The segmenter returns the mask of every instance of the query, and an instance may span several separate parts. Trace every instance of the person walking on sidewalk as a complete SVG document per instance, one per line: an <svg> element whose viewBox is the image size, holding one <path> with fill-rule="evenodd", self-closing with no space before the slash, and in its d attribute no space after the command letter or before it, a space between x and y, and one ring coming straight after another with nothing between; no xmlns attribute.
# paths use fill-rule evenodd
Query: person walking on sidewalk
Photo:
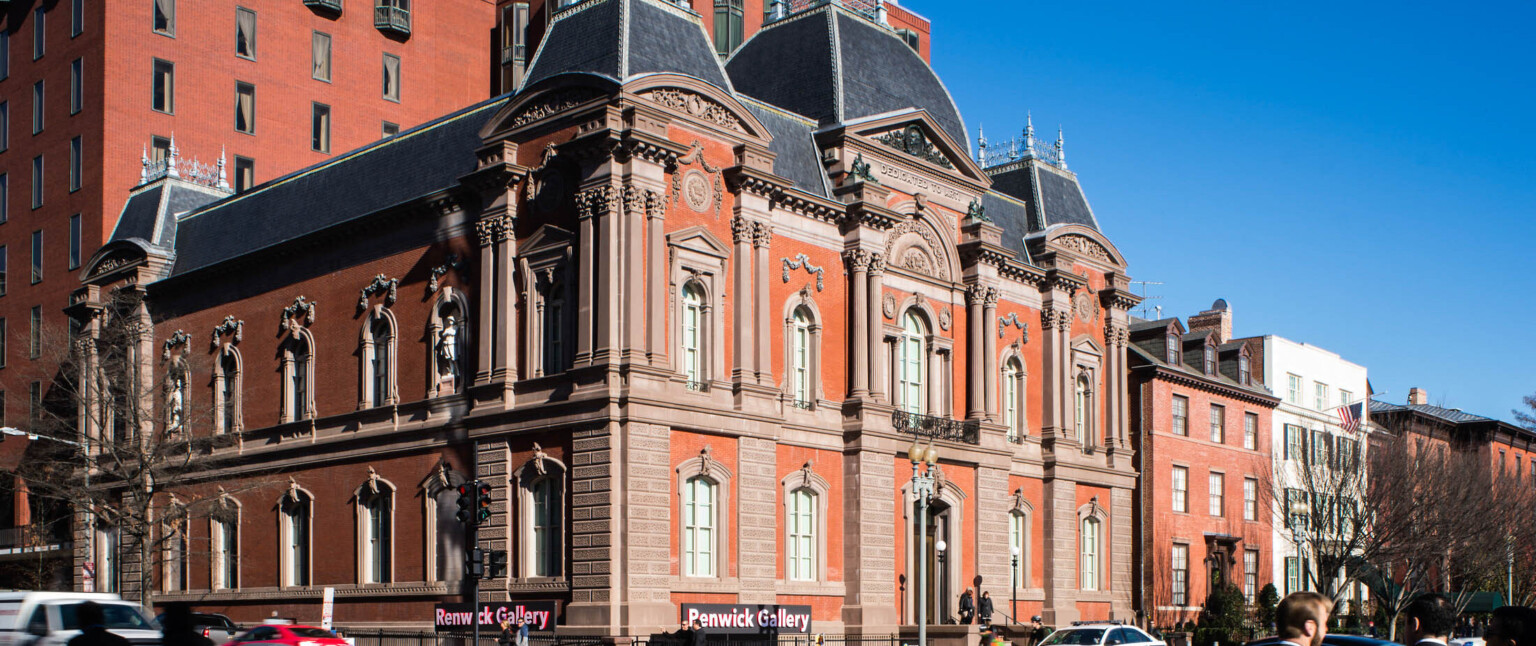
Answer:
<svg viewBox="0 0 1536 646"><path fill-rule="evenodd" d="M988 591L982 591L978 606L978 616L980 624L986 626L991 625L991 619L994 612L993 602Z"/></svg>
<svg viewBox="0 0 1536 646"><path fill-rule="evenodd" d="M975 606L972 595L972 589L968 587L960 596L959 603L960 624L965 625L970 625L975 614Z"/></svg>

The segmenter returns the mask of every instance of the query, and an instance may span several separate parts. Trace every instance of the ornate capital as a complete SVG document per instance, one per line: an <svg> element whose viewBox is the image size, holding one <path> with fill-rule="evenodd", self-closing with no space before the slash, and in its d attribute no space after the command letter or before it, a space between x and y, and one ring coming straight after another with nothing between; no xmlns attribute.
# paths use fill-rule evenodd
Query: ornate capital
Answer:
<svg viewBox="0 0 1536 646"><path fill-rule="evenodd" d="M738 215L732 218L731 223L733 241L738 244L747 244L752 241L753 231L753 223Z"/></svg>
<svg viewBox="0 0 1536 646"><path fill-rule="evenodd" d="M646 214L652 218L665 218L666 202L662 193L647 188L644 193L645 206Z"/></svg>
<svg viewBox="0 0 1536 646"><path fill-rule="evenodd" d="M884 271L886 263L886 258L884 254L880 252L872 252L870 260L869 271L872 274L880 274Z"/></svg>
<svg viewBox="0 0 1536 646"><path fill-rule="evenodd" d="M579 192L576 196L579 218L584 219L608 214L612 211L619 196L617 192L612 186L605 185L592 188Z"/></svg>
<svg viewBox="0 0 1536 646"><path fill-rule="evenodd" d="M968 305L979 305L983 303L989 288L978 283L972 283L966 287L966 300Z"/></svg>
<svg viewBox="0 0 1536 646"><path fill-rule="evenodd" d="M1040 311L1042 328L1047 330L1055 328L1064 332L1070 331L1072 313L1070 309L1063 309L1051 307L1046 307Z"/></svg>
<svg viewBox="0 0 1536 646"><path fill-rule="evenodd" d="M489 246L501 241L510 239L513 232L513 217L508 213L503 212L484 216L475 223L480 246Z"/></svg>
<svg viewBox="0 0 1536 646"><path fill-rule="evenodd" d="M1123 348L1128 342L1128 327L1118 323L1111 319L1107 319L1104 332L1106 346L1113 348Z"/></svg>
<svg viewBox="0 0 1536 646"><path fill-rule="evenodd" d="M773 236L772 226L764 222L752 222L752 228L753 242L755 247L766 248L770 246Z"/></svg>
<svg viewBox="0 0 1536 646"><path fill-rule="evenodd" d="M984 306L991 308L995 308L998 303L1000 296L1000 290L994 287L987 287L984 299Z"/></svg>
<svg viewBox="0 0 1536 646"><path fill-rule="evenodd" d="M873 254L867 250L861 249L846 250L842 255L846 265L849 270L854 272L867 271L873 258Z"/></svg>

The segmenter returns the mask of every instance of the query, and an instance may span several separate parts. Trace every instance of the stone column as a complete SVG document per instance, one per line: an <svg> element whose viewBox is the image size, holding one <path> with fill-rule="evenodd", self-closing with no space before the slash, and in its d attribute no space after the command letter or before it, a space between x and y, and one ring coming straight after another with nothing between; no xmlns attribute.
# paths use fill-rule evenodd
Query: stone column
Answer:
<svg viewBox="0 0 1536 646"><path fill-rule="evenodd" d="M667 320L668 300L667 277L669 269L666 264L664 225L666 213L666 200L661 192L646 190L646 205L648 229L646 244L647 299L646 318L649 327L648 344L650 365L668 366Z"/></svg>
<svg viewBox="0 0 1536 646"><path fill-rule="evenodd" d="M511 405L510 393L513 385L519 378L518 361L518 330L516 276L515 212L510 210L502 214L495 244L496 269L496 342L492 380L504 382L504 390L508 393L507 406Z"/></svg>
<svg viewBox="0 0 1536 646"><path fill-rule="evenodd" d="M602 204L594 209L597 218L598 238L596 301L594 315L597 325L596 343L593 360L598 363L618 362L622 344L620 334L620 320L623 315L620 298L622 287L622 256L619 193L613 186L603 186Z"/></svg>
<svg viewBox="0 0 1536 646"><path fill-rule="evenodd" d="M967 419L976 420L981 419L986 413L984 402L984 383L987 377L984 371L984 324L983 303L987 288L974 282L967 287L966 295L968 328L967 345Z"/></svg>
<svg viewBox="0 0 1536 646"><path fill-rule="evenodd" d="M631 184L624 187L623 266L623 359L627 364L646 361L646 324L645 273L639 270L645 263L646 191Z"/></svg>
<svg viewBox="0 0 1536 646"><path fill-rule="evenodd" d="M851 381L850 396L855 398L869 396L869 312L867 271L871 257L870 252L860 249L844 251L843 257L851 274L851 296L850 300L851 317L848 323L852 338L852 353L850 369Z"/></svg>
<svg viewBox="0 0 1536 646"><path fill-rule="evenodd" d="M753 244L755 255L755 301L754 336L756 351L755 379L759 385L774 386L774 380L771 368L772 339L770 309L769 250L773 236L771 224L764 222L753 222Z"/></svg>
<svg viewBox="0 0 1536 646"><path fill-rule="evenodd" d="M842 529L844 540L844 578L847 594L842 611L845 630L852 634L894 634L899 621L896 595L893 585L895 578L895 532L898 523L893 493L899 489L894 457L890 454L869 450L859 450L844 457L844 511Z"/></svg>
<svg viewBox="0 0 1536 646"><path fill-rule="evenodd" d="M739 441L739 483L736 489L740 500L736 506L738 517L738 538L736 548L740 586L739 603L776 604L775 583L779 550L777 540L778 485L776 475L776 443L769 439L742 437Z"/></svg>
<svg viewBox="0 0 1536 646"><path fill-rule="evenodd" d="M883 253L871 253L868 273L869 289L866 313L869 322L868 329L868 359L870 366L870 380L869 387L872 399L883 403L888 401L886 390L890 382L889 376L888 353L884 352L883 333L883 272L886 260Z"/></svg>
<svg viewBox="0 0 1536 646"><path fill-rule="evenodd" d="M496 299L497 258L495 245L501 221L496 216L488 216L476 222L480 264L479 273L478 333L480 337L477 354L475 384L488 383L491 379L494 352L497 339L495 314L498 310Z"/></svg>
<svg viewBox="0 0 1536 646"><path fill-rule="evenodd" d="M1041 334L1043 338L1044 368L1044 377L1042 385L1044 393L1044 409L1042 413L1043 437L1050 439L1069 439L1073 438L1072 419L1072 399L1073 395L1071 383L1070 348L1066 330L1070 329L1070 310L1056 308L1048 301L1041 309Z"/></svg>
<svg viewBox="0 0 1536 646"><path fill-rule="evenodd" d="M733 304L731 333L732 337L732 381L738 385L754 379L755 347L752 333L753 325L753 278L752 269L753 259L751 251L753 223L738 215L731 221L734 244L732 263L734 281L730 296Z"/></svg>
<svg viewBox="0 0 1536 646"><path fill-rule="evenodd" d="M930 341L925 349L927 353L927 394L928 404L926 414L937 417L944 417L946 412L943 405L945 390L944 377L945 373L944 356Z"/></svg>
<svg viewBox="0 0 1536 646"><path fill-rule="evenodd" d="M983 408L987 419L994 422L1000 421L998 406L998 384L1001 377L998 364L997 304L1000 294L998 288L988 288L983 303L982 322L984 390L985 394Z"/></svg>
<svg viewBox="0 0 1536 646"><path fill-rule="evenodd" d="M587 365L593 362L593 339L597 276L597 255L595 211L607 202L604 192L609 187L598 187L577 193L575 200L578 208L578 238L580 247L578 253L578 307L576 349L574 360L575 365Z"/></svg>

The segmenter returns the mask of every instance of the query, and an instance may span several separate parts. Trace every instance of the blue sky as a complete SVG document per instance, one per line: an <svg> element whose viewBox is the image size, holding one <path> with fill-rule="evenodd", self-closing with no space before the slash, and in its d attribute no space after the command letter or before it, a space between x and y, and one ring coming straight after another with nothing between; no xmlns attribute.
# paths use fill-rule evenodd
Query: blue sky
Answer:
<svg viewBox="0 0 1536 646"><path fill-rule="evenodd" d="M1509 420L1522 395L1536 392L1536 353L1530 340L1536 315L1536 161L1536 39L1529 38L1536 2L1438 3L1025 2L1021 3L905 0L902 4L933 20L933 63L959 105L973 139L980 124L993 142L1019 133L1030 110L1039 134L1054 138L1058 123L1065 128L1067 162L1079 176L1102 227L1129 259L1132 277L1166 284L1147 288L1168 315L1188 316L1220 297L1232 302L1236 335L1275 334L1325 347L1369 368L1373 385L1386 401L1403 402L1411 385L1428 389L1431 403Z"/></svg>

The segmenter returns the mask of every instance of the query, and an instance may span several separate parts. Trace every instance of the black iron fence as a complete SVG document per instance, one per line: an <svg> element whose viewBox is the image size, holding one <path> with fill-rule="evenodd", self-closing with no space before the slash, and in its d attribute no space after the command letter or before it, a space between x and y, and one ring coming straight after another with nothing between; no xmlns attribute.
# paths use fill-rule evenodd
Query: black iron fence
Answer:
<svg viewBox="0 0 1536 646"><path fill-rule="evenodd" d="M893 425L898 432L908 432L920 437L926 437L959 442L975 445L979 444L980 430L980 422L972 420L958 420L912 413L899 409L893 412L892 420Z"/></svg>
<svg viewBox="0 0 1536 646"><path fill-rule="evenodd" d="M355 646L470 646L473 641L471 632L435 632L376 629L364 629L350 630L338 627L339 634L354 641ZM529 646L603 646L603 639L595 637L563 636L548 634L531 634L528 641ZM494 646L498 644L499 630L484 630L480 633L478 646Z"/></svg>
<svg viewBox="0 0 1536 646"><path fill-rule="evenodd" d="M703 642L704 646L903 646L898 635L812 635L796 634L791 635L777 634L718 634L706 636ZM654 635L648 638L637 638L634 642L634 646L692 646L692 640L685 634Z"/></svg>

